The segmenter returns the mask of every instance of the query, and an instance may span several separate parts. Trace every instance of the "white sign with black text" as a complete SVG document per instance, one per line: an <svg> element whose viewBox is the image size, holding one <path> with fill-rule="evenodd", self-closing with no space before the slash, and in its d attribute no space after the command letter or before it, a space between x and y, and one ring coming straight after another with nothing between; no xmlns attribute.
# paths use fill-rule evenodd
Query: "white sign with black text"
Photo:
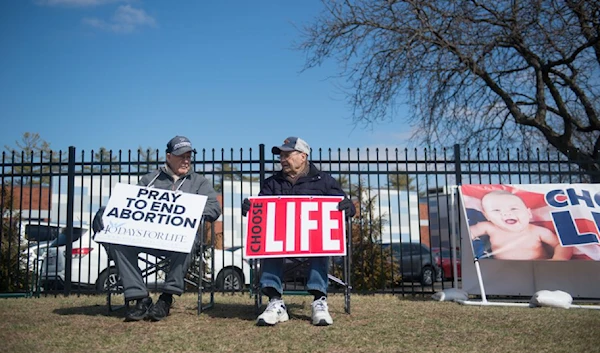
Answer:
<svg viewBox="0 0 600 353"><path fill-rule="evenodd" d="M125 245L187 253L191 252L207 199L207 196L120 183L114 187L103 216L104 229L95 235L95 241L100 242Z"/></svg>

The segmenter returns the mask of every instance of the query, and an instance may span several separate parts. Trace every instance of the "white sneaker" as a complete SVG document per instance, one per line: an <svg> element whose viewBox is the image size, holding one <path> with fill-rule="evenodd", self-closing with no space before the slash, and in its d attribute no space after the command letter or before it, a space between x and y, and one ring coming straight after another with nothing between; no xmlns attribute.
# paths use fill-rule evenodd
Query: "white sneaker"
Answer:
<svg viewBox="0 0 600 353"><path fill-rule="evenodd" d="M271 326L276 324L279 322L284 322L290 320L283 300L279 299L274 299L269 301L267 307L263 313L258 316L256 323L259 326Z"/></svg>
<svg viewBox="0 0 600 353"><path fill-rule="evenodd" d="M332 325L333 321L328 311L328 305L325 297L324 296L312 302L312 324L318 326L323 326Z"/></svg>

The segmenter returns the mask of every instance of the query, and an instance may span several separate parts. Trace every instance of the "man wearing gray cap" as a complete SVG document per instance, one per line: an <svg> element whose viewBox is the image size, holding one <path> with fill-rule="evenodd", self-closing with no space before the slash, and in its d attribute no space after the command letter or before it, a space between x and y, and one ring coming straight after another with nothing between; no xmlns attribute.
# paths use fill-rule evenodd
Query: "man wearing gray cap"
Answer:
<svg viewBox="0 0 600 353"><path fill-rule="evenodd" d="M136 306L126 314L125 321L136 321L147 319L154 321L159 321L168 316L173 299L173 295L181 295L184 290L184 277L190 262L190 254L186 253L167 251L114 244L104 244L108 250L110 256L114 260L123 284L126 301L136 301ZM216 193L209 180L191 170L192 152L196 153L189 139L183 136L176 136L167 143L166 156L166 163L158 169L143 176L137 185L169 190L204 195L208 197L203 213L204 218L209 221L215 221L221 214L221 208ZM164 257L170 262L162 293L155 304L153 304L138 266L138 256L140 252ZM92 227L95 234L105 228L101 219L105 208L101 208L95 215Z"/></svg>
<svg viewBox="0 0 600 353"><path fill-rule="evenodd" d="M319 196L346 196L340 184L330 175L317 169L315 165L308 161L310 147L305 141L297 137L288 137L281 146L272 147L272 153L279 156L282 169L264 181L258 196L296 195ZM261 291L270 298L266 309L257 319L256 324L260 326L270 326L289 319L282 297L283 290L282 281L284 262L284 258L268 258L263 260L261 267L262 273L260 281ZM310 267L306 289L315 297L312 305L312 324L319 326L331 325L333 321L328 311L327 293L329 257L311 257L307 259ZM338 209L345 211L345 216L349 218L355 215L355 207L349 199L345 197L338 205ZM246 216L250 208L250 201L246 198L242 205L242 214Z"/></svg>

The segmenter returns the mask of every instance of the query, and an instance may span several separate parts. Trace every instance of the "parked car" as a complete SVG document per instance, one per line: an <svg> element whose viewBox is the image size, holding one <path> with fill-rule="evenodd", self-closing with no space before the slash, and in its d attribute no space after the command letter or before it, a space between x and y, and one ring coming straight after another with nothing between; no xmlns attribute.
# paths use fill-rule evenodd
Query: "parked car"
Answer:
<svg viewBox="0 0 600 353"><path fill-rule="evenodd" d="M391 249L392 256L395 262L399 263L402 280L407 280L418 281L423 285L429 286L435 282L441 280L441 269L437 264L436 254L435 256L426 245L418 242L403 242L401 243L390 243L382 244L383 249Z"/></svg>
<svg viewBox="0 0 600 353"><path fill-rule="evenodd" d="M230 291L241 290L250 284L250 277L251 266L249 262L243 258L243 247L234 247L222 250L218 249L214 249L215 281L216 289ZM210 263L209 259L205 258L205 262L209 264Z"/></svg>
<svg viewBox="0 0 600 353"><path fill-rule="evenodd" d="M121 282L113 263L109 264L107 252L103 246L93 240L88 230L78 241L73 242L71 256L72 265L71 282L76 286L92 288L99 292L105 291L112 286ZM215 249L214 255L215 277L216 286L218 289L237 290L250 283L250 266L243 258L240 250L231 251ZM65 283L66 245L55 246L50 245L43 261L41 283L43 288L59 288ZM165 274L161 271L157 271L146 279L149 287L159 287L164 282ZM141 253L138 265L141 269L147 268L148 264L155 264L158 260L155 256ZM209 258L204 257L205 265L210 266Z"/></svg>
<svg viewBox="0 0 600 353"><path fill-rule="evenodd" d="M27 268L31 271L38 273L39 259L43 259L48 247L53 246L59 246L66 245L66 225L51 224L47 223L43 224L30 224L23 225L25 237L27 240L27 248L21 250L21 266L23 269ZM73 241L78 240L84 232L88 232L86 227L73 226Z"/></svg>
<svg viewBox="0 0 600 353"><path fill-rule="evenodd" d="M60 231L62 227L66 227L66 225L61 225L51 222L39 220L23 220L20 225L22 242L34 242L51 241L57 238Z"/></svg>
<svg viewBox="0 0 600 353"><path fill-rule="evenodd" d="M442 272L442 279L453 280L453 266L452 262L453 258L451 249L445 248L439 248L435 247L431 249L433 253L437 256L437 265L441 268ZM457 249L456 254L457 274L457 278L460 279L461 277L461 258L460 251Z"/></svg>

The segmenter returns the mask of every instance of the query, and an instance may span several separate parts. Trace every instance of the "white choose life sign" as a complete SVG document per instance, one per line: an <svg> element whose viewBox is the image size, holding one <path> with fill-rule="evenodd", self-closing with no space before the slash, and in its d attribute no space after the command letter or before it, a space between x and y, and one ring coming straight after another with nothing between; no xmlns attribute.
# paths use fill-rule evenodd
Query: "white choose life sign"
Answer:
<svg viewBox="0 0 600 353"><path fill-rule="evenodd" d="M192 249L208 196L134 185L119 183L114 186L103 216L104 229L95 235L95 241L100 242L189 253Z"/></svg>

